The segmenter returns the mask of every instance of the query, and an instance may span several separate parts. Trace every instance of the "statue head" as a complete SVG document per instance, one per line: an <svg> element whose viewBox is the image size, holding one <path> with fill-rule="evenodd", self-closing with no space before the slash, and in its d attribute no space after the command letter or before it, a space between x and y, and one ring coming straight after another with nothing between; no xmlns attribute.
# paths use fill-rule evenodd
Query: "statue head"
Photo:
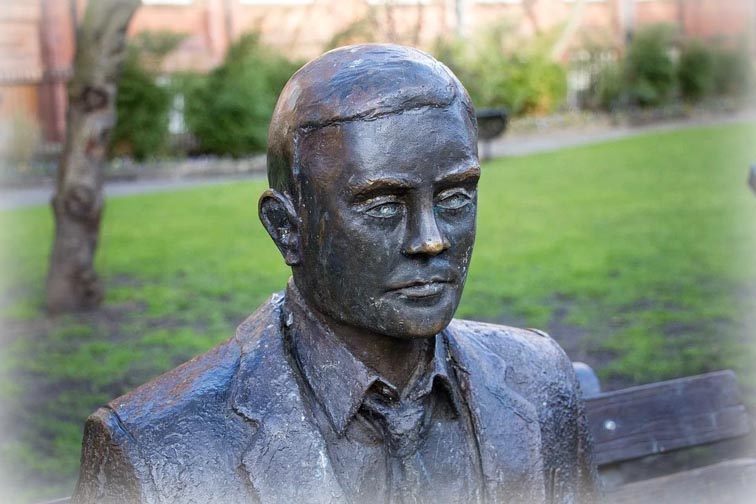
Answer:
<svg viewBox="0 0 756 504"><path fill-rule="evenodd" d="M280 96L271 121L268 143L268 176L270 187L260 198L260 218L292 271L294 282L308 305L328 320L383 335L408 338L433 336L449 324L459 303L474 243L479 169L475 115L469 96L455 76L442 64L419 50L395 45L371 44L340 48L327 53L305 65L288 82Z"/></svg>

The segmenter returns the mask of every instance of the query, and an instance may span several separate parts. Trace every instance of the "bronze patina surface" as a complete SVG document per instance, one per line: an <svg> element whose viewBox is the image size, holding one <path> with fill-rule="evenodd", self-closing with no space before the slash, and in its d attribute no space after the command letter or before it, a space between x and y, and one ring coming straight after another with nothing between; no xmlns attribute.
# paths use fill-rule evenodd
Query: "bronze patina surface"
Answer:
<svg viewBox="0 0 756 504"><path fill-rule="evenodd" d="M594 498L595 477L578 389L569 359L550 337L537 331L452 319L462 292L474 244L479 167L475 116L469 96L450 71L427 54L402 46L370 44L336 49L307 64L292 77L280 97L270 126L268 156L269 189L260 197L259 216L292 272L292 279L239 327L235 336L212 350L99 409L87 420L76 502L235 503L586 502Z"/></svg>

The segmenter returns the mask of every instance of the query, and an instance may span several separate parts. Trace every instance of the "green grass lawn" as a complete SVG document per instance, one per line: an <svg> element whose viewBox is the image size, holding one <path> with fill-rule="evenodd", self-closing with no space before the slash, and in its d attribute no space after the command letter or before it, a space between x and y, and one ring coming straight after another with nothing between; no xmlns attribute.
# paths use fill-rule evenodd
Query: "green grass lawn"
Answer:
<svg viewBox="0 0 756 504"><path fill-rule="evenodd" d="M591 362L611 386L646 382L726 367L736 368L749 389L756 385L756 374L748 368L756 354L753 347L756 299L756 197L745 186L746 167L756 160L756 124L680 131L532 156L498 160L484 165L480 189L478 240L463 301L457 316L548 329L574 358ZM100 312L47 320L41 313L47 256L52 232L50 211L44 207L0 213L3 252L0 297L3 325L0 371L1 429L0 448L7 480L25 487L28 499L69 493L78 465L82 421L95 407L231 336L234 327L272 292L282 289L289 273L256 217L256 201L264 186L263 182L230 184L169 193L120 198L108 202L97 261L108 288L106 304Z"/></svg>

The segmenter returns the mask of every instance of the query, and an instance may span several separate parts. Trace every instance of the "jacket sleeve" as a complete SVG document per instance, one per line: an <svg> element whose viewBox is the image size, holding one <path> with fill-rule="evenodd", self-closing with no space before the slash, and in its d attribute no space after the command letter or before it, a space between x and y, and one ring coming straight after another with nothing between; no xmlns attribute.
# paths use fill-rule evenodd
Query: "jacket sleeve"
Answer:
<svg viewBox="0 0 756 504"><path fill-rule="evenodd" d="M593 441L589 431L582 395L578 381L574 376L574 372L570 366L572 373L574 390L576 391L577 404L576 408L577 422L577 454L576 452L578 477L577 496L580 502L584 502L591 503L600 501L601 489L597 468L593 455Z"/></svg>
<svg viewBox="0 0 756 504"><path fill-rule="evenodd" d="M139 474L148 474L147 469L136 455L136 447L133 439L120 422L115 412L108 408L100 408L87 419L84 431L79 479L72 500L72 504L109 504L113 503L134 504L150 502L146 494L147 486Z"/></svg>
<svg viewBox="0 0 756 504"><path fill-rule="evenodd" d="M559 346L551 339L552 344L557 350L556 355L552 354L557 360L554 364L556 381L547 386L549 392L546 401L549 421L542 425L542 433L545 443L544 458L546 462L547 501L553 503L575 504L594 503L600 500L601 489L596 466L593 457L593 443L588 427L582 394L570 360Z"/></svg>
<svg viewBox="0 0 756 504"><path fill-rule="evenodd" d="M599 502L601 491L597 468L593 458L593 443L585 414L585 408L579 384L569 358L562 352L563 357L560 361L561 374L566 386L565 394L559 400L564 408L564 415L560 415L560 425L553 427L562 437L562 443L557 443L562 452L561 456L564 460L555 464L556 470L551 476L552 484L552 503L584 503L588 504Z"/></svg>

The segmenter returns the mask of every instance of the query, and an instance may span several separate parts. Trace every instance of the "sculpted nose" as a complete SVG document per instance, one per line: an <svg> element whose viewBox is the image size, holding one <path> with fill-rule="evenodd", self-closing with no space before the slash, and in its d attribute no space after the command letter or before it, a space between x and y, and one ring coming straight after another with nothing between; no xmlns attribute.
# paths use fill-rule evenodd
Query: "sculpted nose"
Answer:
<svg viewBox="0 0 756 504"><path fill-rule="evenodd" d="M450 247L449 241L443 236L438 227L434 213L432 209L423 209L411 225L413 229L410 229L409 236L403 251L405 255L423 255L434 256L439 254Z"/></svg>

